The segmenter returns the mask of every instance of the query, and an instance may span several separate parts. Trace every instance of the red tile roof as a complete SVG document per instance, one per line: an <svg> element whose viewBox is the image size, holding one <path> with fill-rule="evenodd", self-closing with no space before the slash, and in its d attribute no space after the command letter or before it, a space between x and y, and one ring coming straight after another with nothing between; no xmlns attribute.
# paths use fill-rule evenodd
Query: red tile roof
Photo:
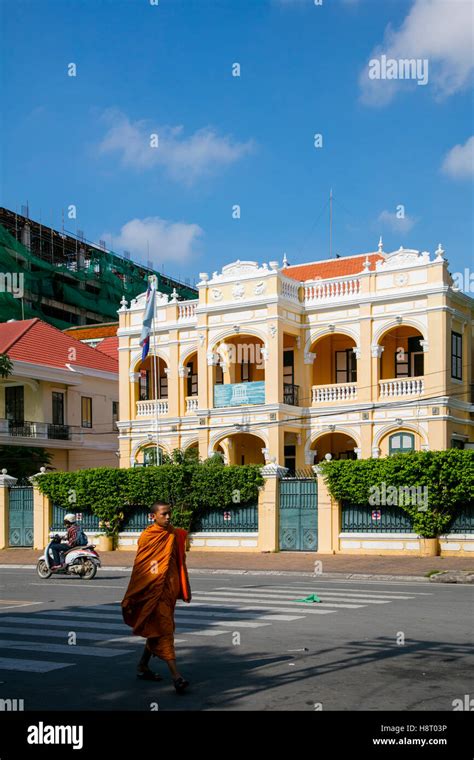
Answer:
<svg viewBox="0 0 474 760"><path fill-rule="evenodd" d="M118 361L118 350L119 340L117 336L112 337L108 337L101 341L95 348L105 354L112 357Z"/></svg>
<svg viewBox="0 0 474 760"><path fill-rule="evenodd" d="M327 279L358 274L364 271L363 264L367 256L370 263L370 271L375 271L375 262L379 260L384 260L384 256L378 253L365 254L298 265L289 266L281 271L287 276L299 281L303 281L317 279Z"/></svg>
<svg viewBox="0 0 474 760"><path fill-rule="evenodd" d="M118 373L118 358L98 351L56 328L36 318L28 320L4 323L0 323L0 353L7 353L11 360L16 360L30 363L36 365L66 369L66 364L77 365L95 370ZM76 351L76 358L71 361L71 347Z"/></svg>
<svg viewBox="0 0 474 760"><path fill-rule="evenodd" d="M119 325L118 321L113 323L109 323L90 325L77 327L67 328L63 332L72 336L80 340L90 340L116 336Z"/></svg>

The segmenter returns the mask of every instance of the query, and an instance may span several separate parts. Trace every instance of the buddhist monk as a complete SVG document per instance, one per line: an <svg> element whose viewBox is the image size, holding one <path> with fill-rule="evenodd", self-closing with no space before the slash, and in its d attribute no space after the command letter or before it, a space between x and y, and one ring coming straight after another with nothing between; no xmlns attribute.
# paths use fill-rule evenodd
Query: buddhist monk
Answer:
<svg viewBox="0 0 474 760"><path fill-rule="evenodd" d="M143 680L162 680L160 676L152 671L148 665L151 655L166 661L177 693L182 693L190 683L177 670L174 642L175 621L174 612L177 598L187 602L191 602L191 592L186 564L186 545L187 531L171 526L171 508L166 502L158 501L151 507L155 522L143 531L138 541L138 548L128 588L121 604L124 622L133 628L133 633L146 638L145 649L138 664L137 677Z"/></svg>

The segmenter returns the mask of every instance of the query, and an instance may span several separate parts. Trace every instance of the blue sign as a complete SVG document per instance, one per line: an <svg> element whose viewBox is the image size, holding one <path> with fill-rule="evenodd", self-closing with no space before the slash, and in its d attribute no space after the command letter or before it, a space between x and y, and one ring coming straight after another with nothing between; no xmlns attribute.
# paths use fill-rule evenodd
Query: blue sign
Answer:
<svg viewBox="0 0 474 760"><path fill-rule="evenodd" d="M254 404L265 404L265 381L243 383L215 385L214 390L214 407L227 407Z"/></svg>

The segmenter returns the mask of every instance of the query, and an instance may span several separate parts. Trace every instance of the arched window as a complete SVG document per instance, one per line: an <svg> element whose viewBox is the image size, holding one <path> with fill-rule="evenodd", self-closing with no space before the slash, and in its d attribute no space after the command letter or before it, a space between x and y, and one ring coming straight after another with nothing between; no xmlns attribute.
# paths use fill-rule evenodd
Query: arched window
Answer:
<svg viewBox="0 0 474 760"><path fill-rule="evenodd" d="M389 454L404 453L414 451L415 447L414 442L414 435L409 433L398 433L393 435L389 439Z"/></svg>

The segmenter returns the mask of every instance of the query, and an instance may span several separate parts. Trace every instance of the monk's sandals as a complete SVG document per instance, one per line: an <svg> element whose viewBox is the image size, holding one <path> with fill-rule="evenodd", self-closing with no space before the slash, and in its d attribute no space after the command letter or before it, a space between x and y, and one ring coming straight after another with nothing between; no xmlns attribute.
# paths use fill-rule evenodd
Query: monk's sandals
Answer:
<svg viewBox="0 0 474 760"><path fill-rule="evenodd" d="M175 679L173 679L173 684L177 693L180 694L184 693L185 689L189 686L189 682L187 680L180 676L179 678Z"/></svg>
<svg viewBox="0 0 474 760"><path fill-rule="evenodd" d="M141 680L152 681L163 681L162 677L158 674L149 669L144 670L146 671L137 671L137 678Z"/></svg>

